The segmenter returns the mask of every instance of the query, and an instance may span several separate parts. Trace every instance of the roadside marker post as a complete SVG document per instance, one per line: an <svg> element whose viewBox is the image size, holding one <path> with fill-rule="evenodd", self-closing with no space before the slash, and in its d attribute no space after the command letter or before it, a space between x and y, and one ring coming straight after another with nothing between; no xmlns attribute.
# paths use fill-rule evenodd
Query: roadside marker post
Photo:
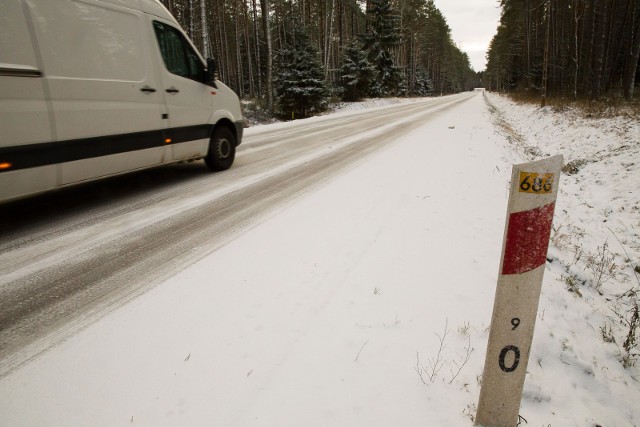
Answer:
<svg viewBox="0 0 640 427"><path fill-rule="evenodd" d="M501 260L481 388L475 425L487 427L514 427L517 422L538 307L560 175L563 162L563 156L559 155L534 162L513 166Z"/></svg>

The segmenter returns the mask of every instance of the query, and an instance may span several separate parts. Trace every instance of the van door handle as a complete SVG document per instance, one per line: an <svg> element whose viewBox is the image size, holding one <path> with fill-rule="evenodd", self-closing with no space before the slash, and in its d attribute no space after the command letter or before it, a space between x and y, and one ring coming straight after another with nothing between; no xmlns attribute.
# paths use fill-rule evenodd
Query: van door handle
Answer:
<svg viewBox="0 0 640 427"><path fill-rule="evenodd" d="M166 89L167 94L168 93L179 93L179 90L176 88L174 87L170 87L172 88Z"/></svg>
<svg viewBox="0 0 640 427"><path fill-rule="evenodd" d="M156 92L156 89L151 87L147 85L143 87L140 90L144 92L150 92L148 93Z"/></svg>

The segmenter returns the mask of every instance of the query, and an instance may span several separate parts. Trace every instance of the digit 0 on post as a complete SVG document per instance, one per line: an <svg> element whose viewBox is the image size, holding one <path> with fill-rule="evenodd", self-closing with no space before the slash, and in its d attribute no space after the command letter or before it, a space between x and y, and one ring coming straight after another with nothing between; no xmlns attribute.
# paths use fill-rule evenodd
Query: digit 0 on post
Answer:
<svg viewBox="0 0 640 427"><path fill-rule="evenodd" d="M513 166L502 253L484 369L475 424L486 427L513 427L517 423L524 382L532 341L544 271L545 263L563 159L560 155L538 161Z"/></svg>

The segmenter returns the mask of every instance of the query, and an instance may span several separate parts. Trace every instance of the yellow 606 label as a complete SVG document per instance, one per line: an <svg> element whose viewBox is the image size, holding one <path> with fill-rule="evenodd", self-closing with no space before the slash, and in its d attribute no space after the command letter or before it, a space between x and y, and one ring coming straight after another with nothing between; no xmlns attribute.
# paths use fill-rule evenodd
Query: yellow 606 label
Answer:
<svg viewBox="0 0 640 427"><path fill-rule="evenodd" d="M542 174L526 172L520 172L519 179L519 192L538 194L544 194L551 193L553 188L554 177L553 173Z"/></svg>

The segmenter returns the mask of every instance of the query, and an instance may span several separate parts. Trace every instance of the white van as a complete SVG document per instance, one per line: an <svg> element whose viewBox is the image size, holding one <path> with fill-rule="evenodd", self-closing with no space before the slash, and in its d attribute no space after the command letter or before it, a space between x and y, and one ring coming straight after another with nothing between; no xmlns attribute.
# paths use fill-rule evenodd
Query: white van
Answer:
<svg viewBox="0 0 640 427"><path fill-rule="evenodd" d="M0 203L66 186L162 164L201 159L213 170L229 169L234 160L236 147L241 141L244 124L237 94L215 78L213 60L204 61L177 22L158 0L0 0Z"/></svg>

